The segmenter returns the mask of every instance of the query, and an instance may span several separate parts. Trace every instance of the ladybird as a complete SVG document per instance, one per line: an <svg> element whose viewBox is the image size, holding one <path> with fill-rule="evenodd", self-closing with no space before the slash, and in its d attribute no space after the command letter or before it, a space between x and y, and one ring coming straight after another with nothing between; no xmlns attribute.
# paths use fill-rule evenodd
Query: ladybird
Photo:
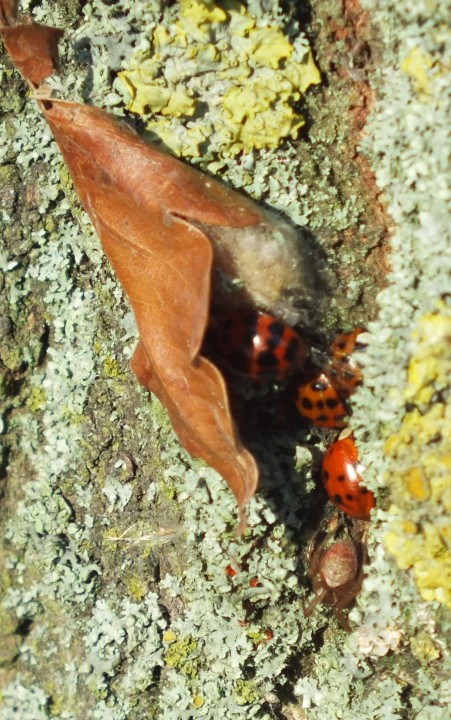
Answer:
<svg viewBox="0 0 451 720"><path fill-rule="evenodd" d="M284 380L304 364L308 351L307 345L296 331L284 322L272 315L249 310L237 310L228 312L221 320L217 329L217 346L223 360L229 368L237 373L259 381L270 380Z"/></svg>
<svg viewBox="0 0 451 720"><path fill-rule="evenodd" d="M299 385L295 402L297 409L302 416L308 419L317 426L335 429L340 429L346 426L345 418L347 414L347 409L341 399L336 389L326 374L322 372L315 372L308 380Z"/></svg>
<svg viewBox="0 0 451 720"><path fill-rule="evenodd" d="M329 350L330 359L324 369L336 389L344 400L348 398L356 389L363 379L362 370L355 358L355 353L363 350L367 346L363 343L358 341L358 336L364 332L363 328L358 328L353 331L341 334L331 343Z"/></svg>
<svg viewBox="0 0 451 720"><path fill-rule="evenodd" d="M322 476L324 485L330 501L347 514L357 519L364 520L370 520L370 510L375 507L375 499L373 493L363 485L361 473L364 469L359 460L358 451L352 436L348 436L333 443L325 453L322 464Z"/></svg>

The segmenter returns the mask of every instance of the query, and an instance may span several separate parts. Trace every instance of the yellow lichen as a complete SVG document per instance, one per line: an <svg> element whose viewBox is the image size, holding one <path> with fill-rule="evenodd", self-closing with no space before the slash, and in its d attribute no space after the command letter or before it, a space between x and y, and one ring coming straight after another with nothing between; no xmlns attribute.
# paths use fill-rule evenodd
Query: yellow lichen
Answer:
<svg viewBox="0 0 451 720"><path fill-rule="evenodd" d="M441 302L437 313L430 313L424 317L417 332L412 335L417 344L417 350L415 356L411 360L408 370L408 382L404 393L406 400L419 404L424 403L429 403L434 394L446 389L449 384L449 375L446 371L451 369L451 321L448 308Z"/></svg>
<svg viewBox="0 0 451 720"><path fill-rule="evenodd" d="M171 630L169 630L164 633L163 638L164 642L170 643L174 642L177 638L177 635Z"/></svg>
<svg viewBox="0 0 451 720"><path fill-rule="evenodd" d="M210 0L181 0L181 17L184 22L184 27L191 35L202 36L207 35L209 26L213 23L226 21L227 17L225 10L220 7Z"/></svg>
<svg viewBox="0 0 451 720"><path fill-rule="evenodd" d="M145 596L147 592L147 587L145 583L138 577L135 576L130 579L129 584L129 590L132 597L138 601L141 601Z"/></svg>
<svg viewBox="0 0 451 720"><path fill-rule="evenodd" d="M240 679L236 682L235 689L234 698L238 705L245 705L254 703L259 701L261 697L256 684L253 680Z"/></svg>
<svg viewBox="0 0 451 720"><path fill-rule="evenodd" d="M26 403L27 406L31 411L36 412L44 408L46 400L46 394L44 389L40 386L32 386L28 397Z"/></svg>
<svg viewBox="0 0 451 720"><path fill-rule="evenodd" d="M244 150L276 147L286 137L295 138L305 121L294 107L309 86L321 82L310 48L304 44L293 44L280 28L273 26L259 26L257 20L240 1L228 0L219 4L208 0L181 0L178 18L168 26L160 25L153 29L150 50L133 55L127 69L119 74L130 95L128 108L139 115L150 115L147 127L178 156L201 156L208 144L212 155L226 157Z"/></svg>
<svg viewBox="0 0 451 720"><path fill-rule="evenodd" d="M120 377L121 373L119 365L116 359L108 356L104 360L104 372L105 376L109 377L114 379Z"/></svg>
<svg viewBox="0 0 451 720"><path fill-rule="evenodd" d="M385 451L391 462L386 478L393 502L390 512L394 518L385 537L386 548L395 556L400 569L411 569L423 599L438 601L451 607L451 484L450 480L451 458L451 404L450 400L451 356L451 308L441 301L435 310L422 318L414 335L415 348L408 367L406 388L403 394L407 405L412 407L406 414L398 433L389 438L385 446Z"/></svg>
<svg viewBox="0 0 451 720"><path fill-rule="evenodd" d="M430 485L422 467L415 467L410 469L406 476L406 487L411 496L418 501L424 501L430 498Z"/></svg>
<svg viewBox="0 0 451 720"><path fill-rule="evenodd" d="M436 646L432 638L428 633L423 631L418 633L417 635L410 640L410 647L413 655L421 662L428 664L437 660L440 656L440 651Z"/></svg>
<svg viewBox="0 0 451 720"><path fill-rule="evenodd" d="M170 668L177 668L183 674L188 677L196 677L198 674L198 666L197 659L200 652L198 642L191 636L187 636L176 640L168 645L166 649L165 656L166 666Z"/></svg>
<svg viewBox="0 0 451 720"><path fill-rule="evenodd" d="M167 87L149 71L150 67L146 69L146 60L140 70L132 70L122 73L122 77L132 98L129 107L133 112L143 115L149 107L155 113L174 117L191 116L195 113L196 103L187 90L180 86L172 88Z"/></svg>
<svg viewBox="0 0 451 720"><path fill-rule="evenodd" d="M409 53L402 63L402 70L414 80L417 91L421 94L428 94L430 91L430 85L429 70L434 66L434 61L431 55L417 47L414 47Z"/></svg>

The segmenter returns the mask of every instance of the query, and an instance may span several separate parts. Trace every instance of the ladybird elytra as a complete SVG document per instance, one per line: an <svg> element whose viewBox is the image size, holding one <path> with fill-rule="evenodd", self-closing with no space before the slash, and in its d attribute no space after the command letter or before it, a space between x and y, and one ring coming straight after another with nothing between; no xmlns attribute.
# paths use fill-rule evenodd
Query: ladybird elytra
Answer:
<svg viewBox="0 0 451 720"><path fill-rule="evenodd" d="M297 396L295 400L296 407L301 415L306 418L319 427L324 427L334 429L340 429L345 427L346 423L345 419L347 414L347 409L335 388L325 373L321 372L316 372L308 379L300 384L297 390Z"/></svg>
<svg viewBox="0 0 451 720"><path fill-rule="evenodd" d="M349 435L333 443L325 453L322 464L322 479L330 501L347 514L357 519L370 520L370 512L375 506L374 494L363 485L362 475L364 468L360 462L357 448L353 436Z"/></svg>
<svg viewBox="0 0 451 720"><path fill-rule="evenodd" d="M218 322L217 337L217 345L223 361L231 369L237 373L259 381L272 380L283 381L304 364L308 353L307 345L298 333L288 325L274 316L267 313L261 313L251 309L230 311Z"/></svg>
<svg viewBox="0 0 451 720"><path fill-rule="evenodd" d="M360 385L363 379L362 370L356 358L356 353L364 350L367 344L358 342L358 337L364 333L363 328L358 328L353 331L341 334L331 343L329 350L330 359L326 365L325 371L342 398L346 399L355 392L356 388Z"/></svg>

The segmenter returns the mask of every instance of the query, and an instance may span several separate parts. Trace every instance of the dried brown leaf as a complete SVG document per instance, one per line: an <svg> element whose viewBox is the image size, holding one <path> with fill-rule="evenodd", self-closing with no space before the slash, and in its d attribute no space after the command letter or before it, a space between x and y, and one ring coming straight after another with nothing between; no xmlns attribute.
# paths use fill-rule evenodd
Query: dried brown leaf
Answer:
<svg viewBox="0 0 451 720"><path fill-rule="evenodd" d="M251 201L148 144L114 118L97 108L42 98L40 104L68 166L81 201L89 214L115 271L131 302L140 332L140 341L131 365L139 380L159 397L165 406L181 442L191 454L201 457L224 477L235 496L241 510L256 490L258 473L254 457L240 444L231 414L224 380L219 370L199 353L208 319L213 251L210 239L202 228L215 226L240 228L259 224L262 220L261 212ZM24 34L14 27L16 42L8 42L8 50L29 81L35 83L39 76L34 60L42 57L48 68L54 61L54 47L46 28Z"/></svg>
<svg viewBox="0 0 451 720"><path fill-rule="evenodd" d="M2 21L0 31L9 54L24 77L36 89L42 82L54 72L58 59L58 42L63 35L62 31L51 27L32 23L28 25L11 26L12 18L3 4L0 8L0 17Z"/></svg>

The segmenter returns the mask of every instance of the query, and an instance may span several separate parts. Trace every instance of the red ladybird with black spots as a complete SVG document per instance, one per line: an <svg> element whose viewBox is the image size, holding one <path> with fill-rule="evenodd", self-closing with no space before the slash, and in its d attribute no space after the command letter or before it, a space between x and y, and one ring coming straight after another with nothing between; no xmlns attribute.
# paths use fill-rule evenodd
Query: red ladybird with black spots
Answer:
<svg viewBox="0 0 451 720"><path fill-rule="evenodd" d="M341 510L354 518L366 521L370 520L370 512L375 506L374 494L364 486L362 478L363 467L360 462L358 449L351 434L334 442L325 453L322 464L322 478L329 500Z"/></svg>
<svg viewBox="0 0 451 720"><path fill-rule="evenodd" d="M270 314L249 310L228 311L218 322L216 332L218 349L225 364L236 373L260 381L283 381L304 365L308 352L308 346L297 332L281 320Z"/></svg>
<svg viewBox="0 0 451 720"><path fill-rule="evenodd" d="M322 369L314 368L305 376L297 388L295 403L300 414L311 421L315 426L332 429L343 429L347 423L346 417L349 413L346 401L362 381L362 370L354 355L365 348L365 344L357 339L365 331L359 328L351 332L341 334L332 342L327 353L328 358L322 365Z"/></svg>
<svg viewBox="0 0 451 720"><path fill-rule="evenodd" d="M318 371L313 371L297 388L297 392L295 400L296 407L301 415L312 422L315 426L333 429L341 429L345 427L348 412L346 407L335 387L325 373Z"/></svg>

